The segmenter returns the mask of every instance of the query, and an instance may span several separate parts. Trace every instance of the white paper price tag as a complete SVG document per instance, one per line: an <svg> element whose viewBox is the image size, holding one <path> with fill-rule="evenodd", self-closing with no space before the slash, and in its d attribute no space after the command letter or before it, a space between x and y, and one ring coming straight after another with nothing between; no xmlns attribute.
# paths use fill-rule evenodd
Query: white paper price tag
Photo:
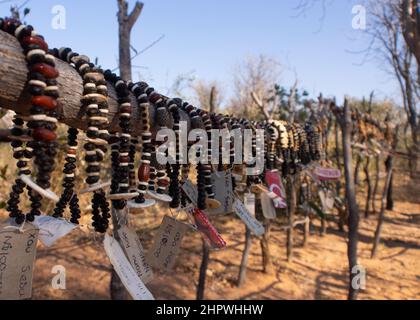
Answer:
<svg viewBox="0 0 420 320"><path fill-rule="evenodd" d="M121 226L118 230L118 234L120 238L120 242L132 266L142 281L146 284L152 280L153 280L153 273L152 269L146 260L146 256L142 245L140 240L135 231L131 229L126 226Z"/></svg>
<svg viewBox="0 0 420 320"><path fill-rule="evenodd" d="M260 196L261 198L261 202L262 210L263 214L266 219L275 219L276 217L276 211L272 200L269 196L268 194L263 192Z"/></svg>
<svg viewBox="0 0 420 320"><path fill-rule="evenodd" d="M253 217L255 217L255 194L253 193L245 193L244 196L244 204L246 208Z"/></svg>
<svg viewBox="0 0 420 320"><path fill-rule="evenodd" d="M257 237L261 236L265 233L265 229L263 225L257 220L252 215L247 209L243 203L238 199L236 199L233 204L233 208L235 212L251 231L254 235L259 236Z"/></svg>
<svg viewBox="0 0 420 320"><path fill-rule="evenodd" d="M62 219L58 219L50 216L37 216L32 224L39 228L39 239L42 243L48 247L52 246L57 240L65 236L73 230L79 226L73 224Z"/></svg>
<svg viewBox="0 0 420 320"><path fill-rule="evenodd" d="M26 223L25 228L27 229L22 232L14 227L6 227L0 229L0 300L20 300L32 298L32 281L38 235L39 229Z"/></svg>
<svg viewBox="0 0 420 320"><path fill-rule="evenodd" d="M191 180L186 180L184 184L182 185L182 189L193 204L196 204L197 202L198 194L197 187L193 184Z"/></svg>
<svg viewBox="0 0 420 320"><path fill-rule="evenodd" d="M110 261L124 286L130 294L134 300L154 300L153 296L138 276L128 260L127 259L121 247L116 240L107 234L106 233L104 240L104 247Z"/></svg>

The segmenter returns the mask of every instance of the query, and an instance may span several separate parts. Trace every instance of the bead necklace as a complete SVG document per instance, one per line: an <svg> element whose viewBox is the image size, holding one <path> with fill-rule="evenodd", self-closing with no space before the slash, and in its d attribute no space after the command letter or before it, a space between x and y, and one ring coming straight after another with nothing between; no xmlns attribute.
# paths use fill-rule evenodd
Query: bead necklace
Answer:
<svg viewBox="0 0 420 320"><path fill-rule="evenodd" d="M149 100L146 91L148 87L147 83L141 82L134 84L130 82L129 88L135 96L137 100L141 118L142 130L141 136L142 140L141 147L141 158L140 165L138 169L138 189L139 195L133 200L128 203L129 207L134 209L145 208L153 205L157 202L152 199L146 199L145 197L148 187L150 175L150 166L153 147L152 146L152 134L150 131Z"/></svg>
<svg viewBox="0 0 420 320"><path fill-rule="evenodd" d="M153 147L152 155L156 157L156 161L153 161L153 165L156 173L155 177L154 174L149 181L149 189L148 194L155 199L159 201L170 203L172 201L172 197L167 194L166 191L169 184L168 171L170 172L170 168L169 164L158 163L157 159L163 159L166 154L163 154L158 148L158 141L155 140L152 147ZM155 113L156 125L158 129L164 130L171 126L171 118L169 112L167 108L167 104L164 97L155 91L154 88L148 87L146 91L149 100L155 108ZM157 189L155 193L154 188L152 186L152 181L157 178Z"/></svg>
<svg viewBox="0 0 420 320"><path fill-rule="evenodd" d="M212 145L213 147L212 138L212 122L209 114L205 111L201 110L200 115L202 118L205 129L207 134L208 142L208 163L204 166L205 178L205 187L208 199L213 199L215 198L215 194L213 188L211 176L212 174Z"/></svg>
<svg viewBox="0 0 420 320"><path fill-rule="evenodd" d="M57 115L55 110L57 106L58 90L56 79L59 75L55 67L55 59L48 52L48 46L43 37L39 35L34 31L32 26L27 26L15 19L0 19L0 29L16 37L23 49L27 62L29 71L28 76L28 90L32 97L31 101L30 116L26 117L17 114L14 120L15 127L11 135L17 140L11 142L14 150L14 157L18 160L19 176L10 195L8 210L11 217L15 219L17 224L22 224L25 220L32 221L40 214L42 196L57 202L58 198L50 189L50 175L54 167L54 158L57 153L56 131ZM18 207L20 195L26 185L33 209L25 216ZM34 156L37 169L36 176L36 183L30 178L31 172L27 164ZM31 140L24 143L23 138L25 120Z"/></svg>
<svg viewBox="0 0 420 320"><path fill-rule="evenodd" d="M113 205L116 209L121 210L126 206L127 201L138 196L139 192L130 192L130 183L129 178L130 172L129 163L130 165L131 129L130 125L132 108L127 84L121 78L114 74L108 69L104 74L106 80L114 85L117 95L119 106L119 126L122 132L118 134L113 133L111 139L111 147L112 151L111 156L113 169L111 187L111 193L108 198L112 200Z"/></svg>
<svg viewBox="0 0 420 320"><path fill-rule="evenodd" d="M74 128L68 128L67 146L68 145L64 168L63 172L65 176L62 184L63 188L63 192L59 200L56 205L53 216L56 218L60 218L63 217L63 213L67 204L69 204L71 215L70 223L79 224L79 220L81 216L81 213L79 205L79 200L77 195L74 191L75 174L76 164L76 158L78 142L77 143L78 130Z"/></svg>
<svg viewBox="0 0 420 320"><path fill-rule="evenodd" d="M176 163L171 165L171 170L169 190L169 195L173 198L170 204L170 208L176 209L180 206L181 202L181 196L179 176L180 174L180 138L180 115L179 110L182 105L182 100L177 98L173 99L170 99L167 101L168 109L171 112L173 120L173 129L175 133L176 137Z"/></svg>
<svg viewBox="0 0 420 320"><path fill-rule="evenodd" d="M81 55L73 52L71 48L62 48L60 49L53 49L50 51L53 55L70 64L73 65L83 79L83 95L81 101L83 110L85 110L88 118L88 127L86 131L86 143L83 145L86 152L85 159L88 165L86 169L87 177L85 180L89 187L81 191L81 193L93 192L92 207L92 225L97 232L105 233L108 228L110 215L110 211L109 204L106 199L104 188L109 183L100 183L100 164L104 159L107 149L108 141L110 137L107 129L108 125L108 91L105 78L102 70L94 65L87 56Z"/></svg>

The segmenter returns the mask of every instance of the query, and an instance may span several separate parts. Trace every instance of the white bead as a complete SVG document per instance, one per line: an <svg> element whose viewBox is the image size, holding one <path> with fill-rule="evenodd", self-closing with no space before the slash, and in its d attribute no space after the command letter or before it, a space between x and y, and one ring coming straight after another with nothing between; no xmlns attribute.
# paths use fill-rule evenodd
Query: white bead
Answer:
<svg viewBox="0 0 420 320"><path fill-rule="evenodd" d="M46 86L47 86L45 82L38 80L30 80L29 83L29 85L37 86L41 87L46 88Z"/></svg>

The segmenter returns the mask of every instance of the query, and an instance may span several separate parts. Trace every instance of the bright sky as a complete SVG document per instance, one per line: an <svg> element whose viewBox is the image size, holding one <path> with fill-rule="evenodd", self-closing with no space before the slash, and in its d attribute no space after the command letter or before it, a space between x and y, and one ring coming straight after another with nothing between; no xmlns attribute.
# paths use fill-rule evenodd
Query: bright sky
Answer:
<svg viewBox="0 0 420 320"><path fill-rule="evenodd" d="M314 96L321 91L326 95L336 95L339 101L346 94L358 97L367 96L374 89L378 96L398 98L397 84L390 75L381 70L381 64L373 60L360 64L364 60L363 54L353 53L368 47L368 40L363 37L363 31L352 29L352 7L361 1L344 0L331 0L321 29L320 22L322 11L320 6L311 9L303 16L296 17L297 11L293 9L299 4L300 0L263 0L259 1L239 0L214 0L210 1L184 0L145 0L144 10L133 31L132 44L139 51L163 35L164 39L133 61L133 65L142 67L134 69L134 79L140 76L165 93L178 75L193 72L196 77L209 81L216 80L223 84L225 92L230 93L234 66L248 55L266 54L280 61L285 67L280 81L286 87L293 85L295 68L302 87L306 88ZM34 26L38 32L44 35L51 47L70 46L75 51L99 58L99 64L106 68L116 68L118 51L117 4L117 0L30 0L27 5L32 10L26 21ZM51 25L53 17L52 8L61 4L66 10L66 30L54 30ZM0 0L0 10L3 16L7 15L11 3ZM135 0L130 0L130 10ZM14 3L22 4L23 0Z"/></svg>

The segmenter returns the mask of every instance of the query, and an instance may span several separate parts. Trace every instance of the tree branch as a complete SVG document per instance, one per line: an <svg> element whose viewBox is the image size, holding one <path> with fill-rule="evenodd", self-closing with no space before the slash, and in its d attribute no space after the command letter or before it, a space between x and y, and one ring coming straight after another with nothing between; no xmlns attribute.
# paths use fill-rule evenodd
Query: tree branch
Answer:
<svg viewBox="0 0 420 320"><path fill-rule="evenodd" d="M16 38L0 30L0 78L2 82L0 89L0 107L22 113L23 114L28 114L31 100L26 88L27 78L27 65L21 47ZM57 78L60 94L57 111L59 117L59 121L76 128L83 129L87 129L87 119L85 114L85 110L81 109L80 102L83 92L83 82L77 71L68 64L57 59L56 65L60 75L58 79ZM108 84L109 100L108 98L109 110L108 118L110 125L109 130L119 131L119 125L118 114L119 110L116 93L112 84ZM137 135L141 133L140 127L141 123L141 117L138 108L133 107L132 122L133 134ZM150 118L152 129L155 128L154 113L154 108L150 107ZM188 118L182 111L180 120L189 122ZM135 97L131 94L131 101L133 106L137 105Z"/></svg>
<svg viewBox="0 0 420 320"><path fill-rule="evenodd" d="M256 93L253 91L252 93L251 91L251 96L256 105L258 106L263 113L264 116L267 121L271 120L271 117L265 107L263 103Z"/></svg>
<svg viewBox="0 0 420 320"><path fill-rule="evenodd" d="M137 1L132 11L128 17L128 26L129 30L131 30L138 19L141 13L144 6L145 5L141 2Z"/></svg>

